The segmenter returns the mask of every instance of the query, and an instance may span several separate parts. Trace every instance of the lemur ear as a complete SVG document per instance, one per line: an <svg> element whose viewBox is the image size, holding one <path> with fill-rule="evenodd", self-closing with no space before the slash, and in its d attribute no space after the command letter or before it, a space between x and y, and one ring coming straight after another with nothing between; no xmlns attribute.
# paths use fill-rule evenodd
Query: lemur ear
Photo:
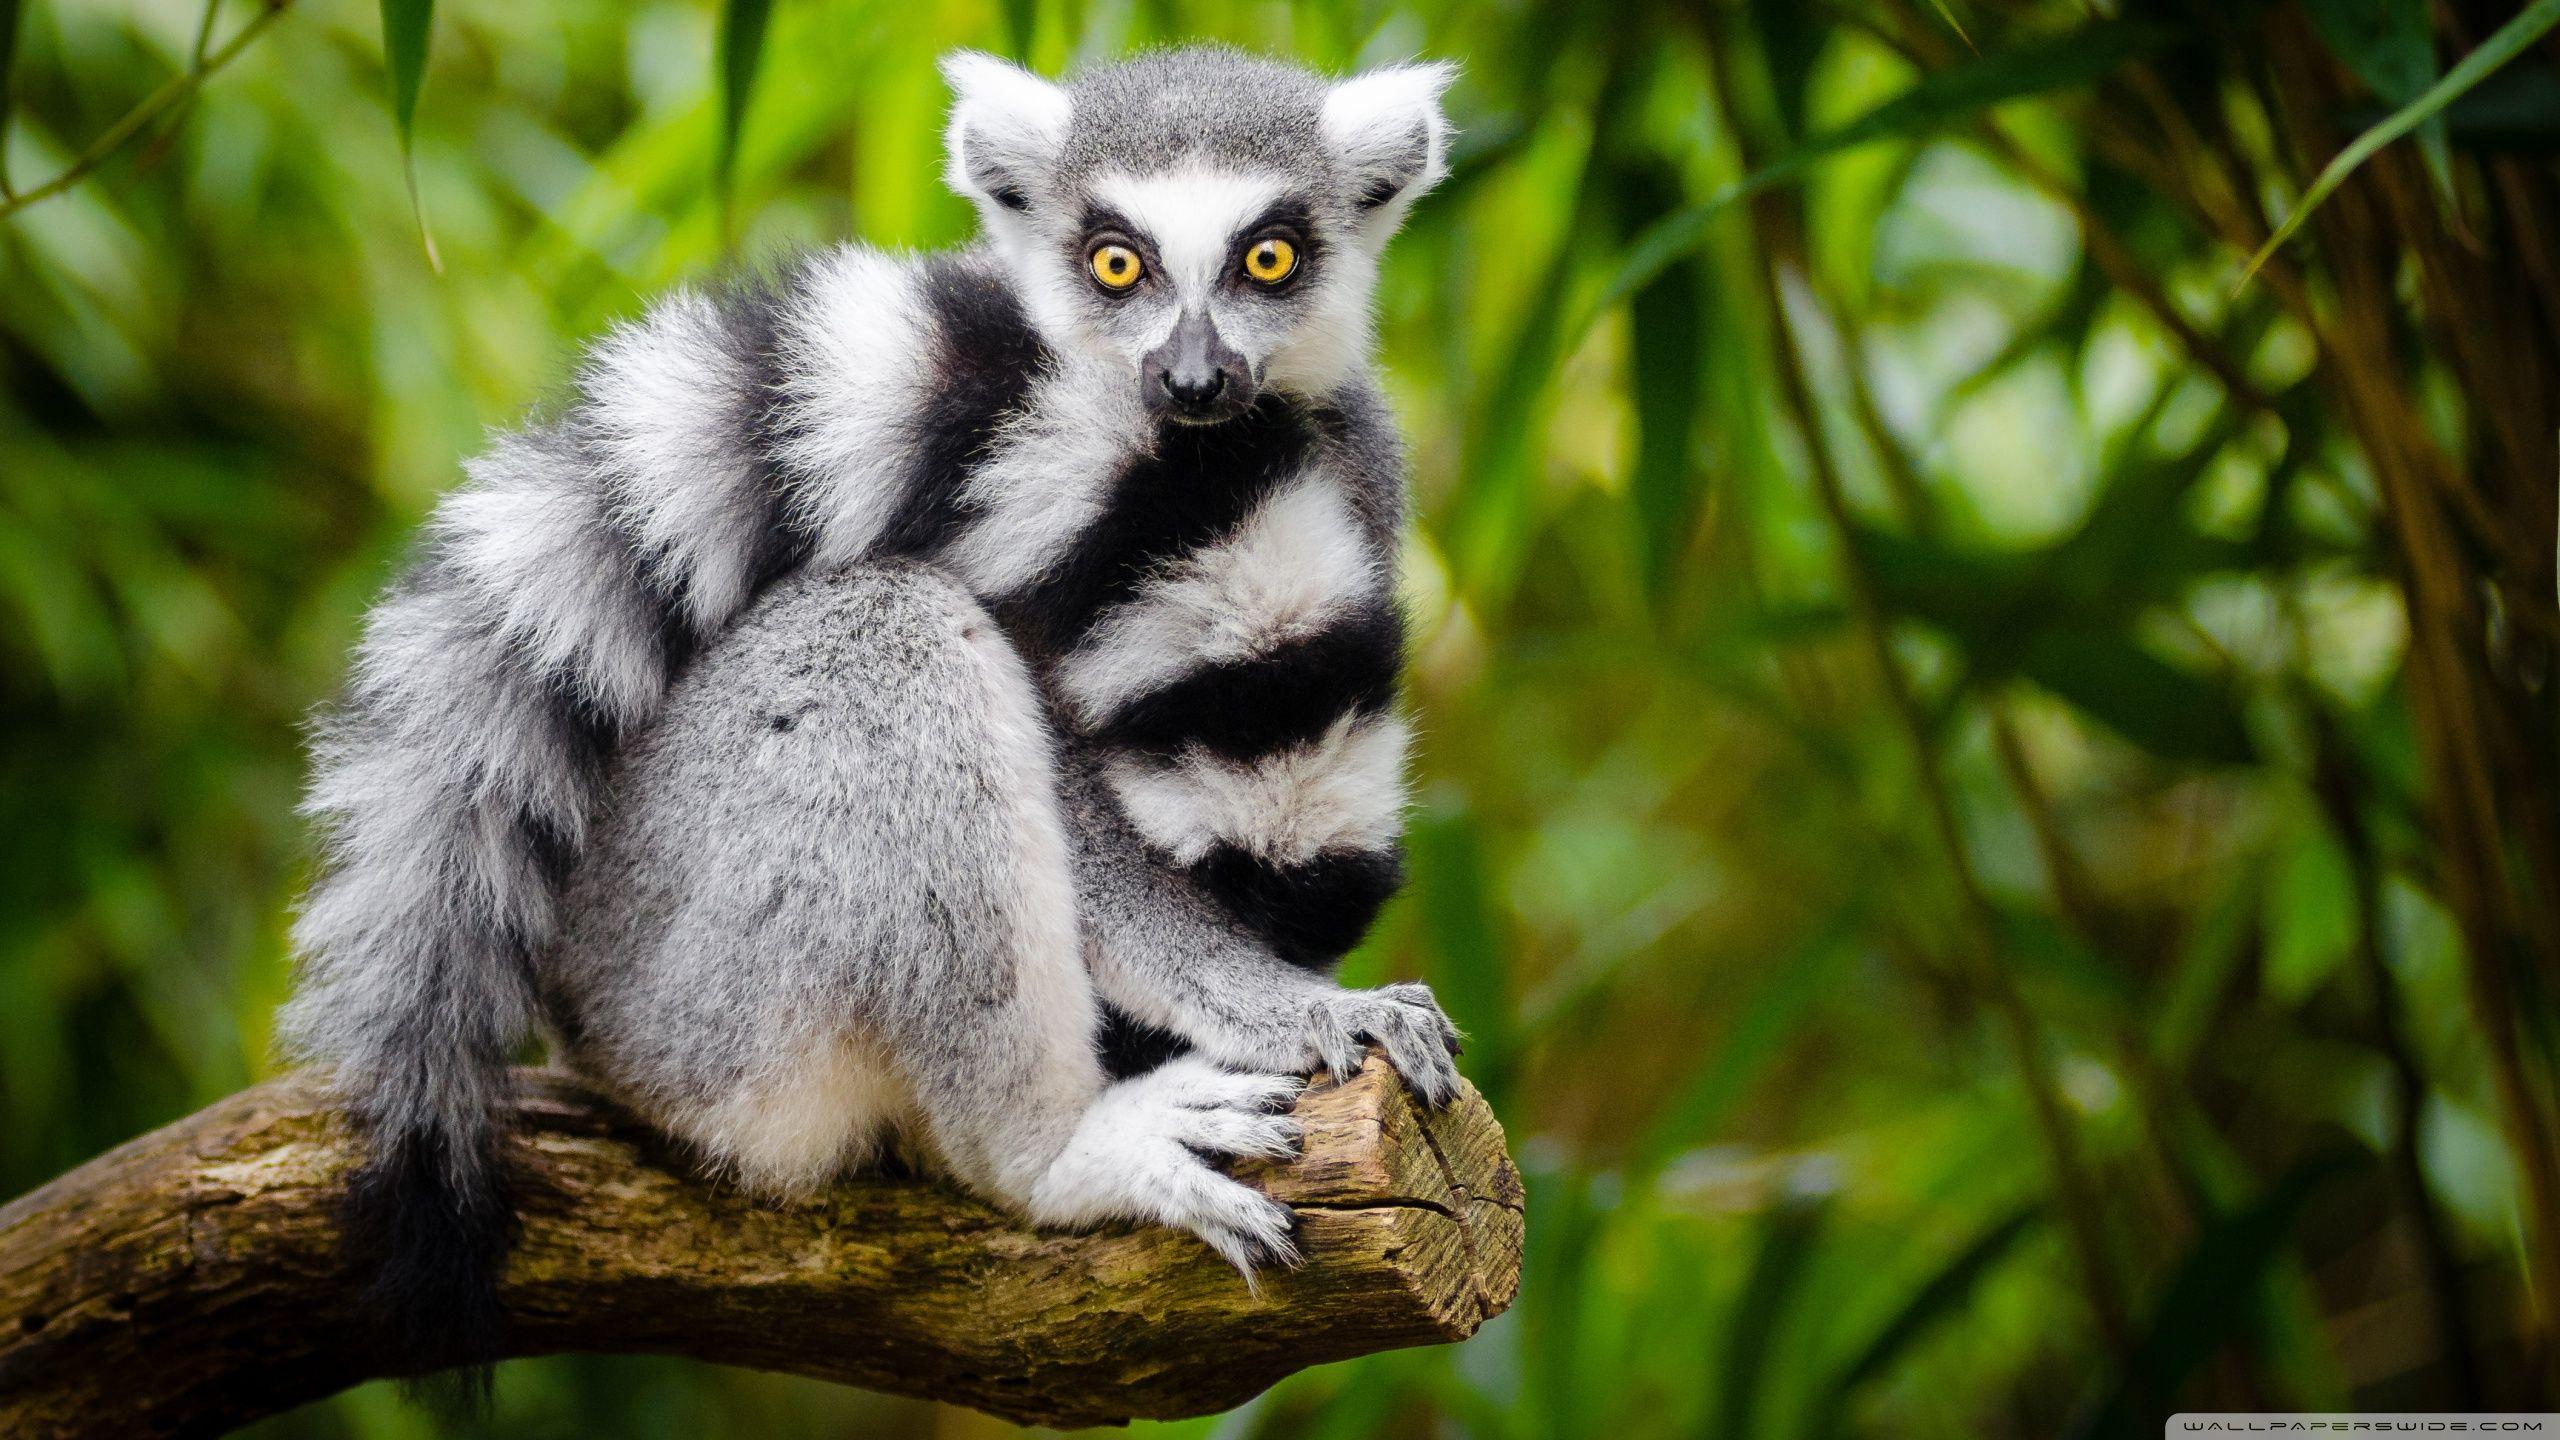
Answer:
<svg viewBox="0 0 2560 1440"><path fill-rule="evenodd" d="M1440 109L1440 94L1457 78L1458 68L1447 61L1397 65L1365 72L1331 86L1321 109L1321 129L1337 163L1354 186L1370 227L1380 240L1395 230L1410 202L1444 177L1449 126Z"/></svg>
<svg viewBox="0 0 2560 1440"><path fill-rule="evenodd" d="M979 203L982 210L1019 212L1029 209L1031 178L1056 161L1066 136L1071 105L1065 89L1005 60L981 52L962 50L945 55L938 66L955 97L946 132L946 181L955 191Z"/></svg>

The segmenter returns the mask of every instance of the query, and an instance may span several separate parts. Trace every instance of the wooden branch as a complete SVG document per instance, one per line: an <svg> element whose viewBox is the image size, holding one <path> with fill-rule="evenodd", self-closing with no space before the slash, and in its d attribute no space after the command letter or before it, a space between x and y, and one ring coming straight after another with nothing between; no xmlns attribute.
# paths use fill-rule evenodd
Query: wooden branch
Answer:
<svg viewBox="0 0 2560 1440"><path fill-rule="evenodd" d="M1209 1413L1239 1403L1295 1369L1374 1351L1463 1339L1514 1297L1523 1235L1522 1190L1491 1112L1471 1088L1443 1115L1420 1115L1378 1057L1346 1085L1319 1081L1297 1103L1308 1145L1300 1161L1243 1172L1299 1213L1308 1264L1262 1278L1259 1298L1193 1237L1156 1228L1041 1234L948 1185L923 1179L854 1179L809 1206L777 1209L705 1180L652 1136L559 1075L522 1071L520 1120L531 1183L524 1238L505 1278L509 1354L643 1351L795 1373L973 1406L1010 1419L1065 1427ZM297 1073L255 1087L124 1146L0 1209L0 1434L13 1437L205 1435L381 1375L353 1315L331 1216L353 1144L317 1084Z"/></svg>

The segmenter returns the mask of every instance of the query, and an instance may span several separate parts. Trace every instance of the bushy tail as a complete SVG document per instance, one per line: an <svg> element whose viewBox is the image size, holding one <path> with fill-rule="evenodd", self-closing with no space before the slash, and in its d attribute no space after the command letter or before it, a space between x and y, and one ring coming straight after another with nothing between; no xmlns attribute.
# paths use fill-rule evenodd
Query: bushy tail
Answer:
<svg viewBox="0 0 2560 1440"><path fill-rule="evenodd" d="M503 690L472 690L446 645L399 669L361 664L352 702L322 725L308 812L320 825L325 861L294 925L300 985L279 1019L285 1049L326 1069L365 1145L365 1157L348 1184L341 1218L346 1249L389 1369L417 1377L457 1371L452 1381L426 1387L436 1399L482 1402L503 1341L497 1282L517 1230L507 1130L511 1063L533 1032L537 1013L530 957L543 941L556 887L522 796L493 786L487 754L557 755L537 711L507 707ZM477 716L417 712L420 675L460 703L481 702ZM386 704L384 673L414 687L406 709ZM374 619L377 630L404 620L398 596Z"/></svg>
<svg viewBox="0 0 2560 1440"><path fill-rule="evenodd" d="M370 1149L347 1197L346 1233L364 1268L385 1342L413 1374L460 1368L465 1396L486 1390L486 1364L502 1350L495 1282L516 1229L506 1162L507 1066L535 1027L534 959L548 942L561 881L574 869L602 773L619 738L648 723L689 648L719 632L765 574L799 554L782 481L764 453L767 407L786 387L765 380L780 298L745 288L717 303L679 294L609 339L583 365L570 409L496 441L438 507L415 560L370 612L344 698L320 724L306 809L324 839L323 866L294 929L302 975L281 1027L289 1050L332 1071Z"/></svg>
<svg viewBox="0 0 2560 1440"><path fill-rule="evenodd" d="M367 1157L346 1191L340 1215L346 1250L366 1279L366 1308L400 1371L415 1378L412 1390L439 1408L482 1410L491 1396L492 1366L503 1350L503 1321L497 1281L520 1228L504 1133L492 1116L429 1116L369 1129Z"/></svg>
<svg viewBox="0 0 2560 1440"><path fill-rule="evenodd" d="M482 954L477 976L451 965L395 978L409 983L363 984L347 968L304 990L286 1014L288 1042L332 1065L366 1155L347 1185L339 1217L349 1268L364 1287L363 1310L392 1371L418 1378L417 1393L442 1408L473 1410L484 1406L504 1339L497 1283L519 1229L507 1127L508 1061L522 1031L521 984L508 974L512 957Z"/></svg>

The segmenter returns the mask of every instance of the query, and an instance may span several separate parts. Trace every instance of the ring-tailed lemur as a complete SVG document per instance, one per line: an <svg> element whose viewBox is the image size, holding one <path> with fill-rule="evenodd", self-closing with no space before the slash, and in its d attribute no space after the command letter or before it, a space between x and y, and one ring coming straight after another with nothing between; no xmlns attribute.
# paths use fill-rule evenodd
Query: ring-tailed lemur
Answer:
<svg viewBox="0 0 2560 1440"><path fill-rule="evenodd" d="M984 217L978 248L914 259L847 246L711 292L677 294L593 350L564 409L498 440L436 512L421 555L369 617L346 696L320 729L310 798L327 850L294 932L303 975L282 1027L293 1050L331 1066L370 1142L347 1217L422 1371L495 1355L495 1274L514 1230L499 1122L508 1060L537 1028L639 1113L757 1191L788 1195L825 1183L898 1125L961 1182L1043 1224L1138 1219L1188 1228L1241 1268L1294 1256L1287 1210L1213 1168L1214 1157L1287 1154L1297 1135L1279 1111L1314 1067L1345 1073L1374 1042L1428 1102L1454 1094L1456 1034L1422 986L1346 991L1325 976L1397 884L1406 727L1396 712L1401 640L1392 563L1403 512L1402 455L1367 360L1379 254L1414 199L1444 173L1443 66L1402 65L1338 82L1220 49L1158 52L1057 85L982 54L949 58L948 179Z"/></svg>

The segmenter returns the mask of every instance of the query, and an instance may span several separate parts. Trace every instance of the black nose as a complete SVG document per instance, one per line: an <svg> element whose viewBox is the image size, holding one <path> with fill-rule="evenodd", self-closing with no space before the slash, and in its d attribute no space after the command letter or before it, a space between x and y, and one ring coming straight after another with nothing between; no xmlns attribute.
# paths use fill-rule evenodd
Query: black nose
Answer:
<svg viewBox="0 0 2560 1440"><path fill-rule="evenodd" d="M1204 411L1214 404L1227 387L1227 377L1222 368L1211 368L1201 373L1179 376L1169 368L1158 371L1159 382L1170 399L1182 409L1195 412Z"/></svg>

